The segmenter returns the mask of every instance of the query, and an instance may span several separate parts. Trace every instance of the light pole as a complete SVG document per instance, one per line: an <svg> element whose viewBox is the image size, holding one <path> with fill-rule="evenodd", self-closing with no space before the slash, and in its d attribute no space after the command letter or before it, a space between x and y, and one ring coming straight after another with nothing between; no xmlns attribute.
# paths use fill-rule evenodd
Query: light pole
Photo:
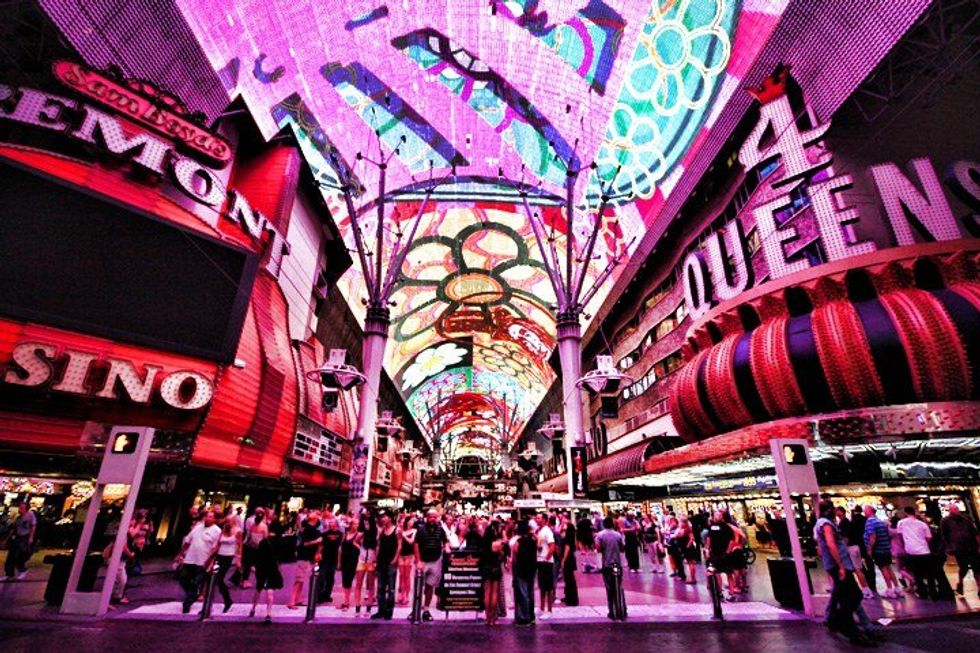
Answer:
<svg viewBox="0 0 980 653"><path fill-rule="evenodd" d="M354 204L355 183L352 170L341 164L336 152L330 155L340 185L332 188L341 193L350 219L354 244L364 279L367 295L364 301L366 309L362 354L362 370L365 380L360 394L356 427L353 437L353 451L349 487L349 508L357 513L362 502L369 498L381 377L391 319L391 296L399 279L401 269L434 190L455 171L437 181L431 179L418 212L406 237L399 228L395 231L396 239L389 253L386 249L384 236L387 204L389 199L386 195L386 173L391 159L400 152L396 147L386 158L382 150L378 161L370 160L358 151L355 159L364 161L378 168L377 221L374 231L373 249L369 249L370 234L364 234L363 217Z"/></svg>
<svg viewBox="0 0 980 653"><path fill-rule="evenodd" d="M566 236L565 262L563 266L555 244L555 235L549 233L542 217L533 211L528 201L528 188L522 181L518 187L526 215L531 225L541 258L557 300L556 320L558 349L562 380L564 420L568 441L565 450L569 497L573 496L573 469L571 457L571 443L579 447L587 446L590 441L584 426L583 403L578 381L582 376L582 339L580 318L585 308L624 257L628 246L619 255L611 256L605 267L586 290L586 278L600 231L605 210L612 197L610 192L620 168L607 184L599 180L600 202L597 212L592 216L588 211L579 219L591 219L589 235L580 248L576 247L574 193L579 176L584 170L596 171L596 164L575 167L575 153L568 161L563 161L566 168L565 196Z"/></svg>

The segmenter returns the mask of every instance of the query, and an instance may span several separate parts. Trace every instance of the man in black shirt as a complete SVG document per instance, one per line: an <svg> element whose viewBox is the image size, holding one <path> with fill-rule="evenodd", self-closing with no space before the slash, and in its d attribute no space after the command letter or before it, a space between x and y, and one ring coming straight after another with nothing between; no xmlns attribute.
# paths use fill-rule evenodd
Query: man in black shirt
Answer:
<svg viewBox="0 0 980 653"><path fill-rule="evenodd" d="M293 610L303 604L301 599L306 579L311 576L313 566L320 558L320 549L322 542L322 536L320 532L319 513L315 511L310 511L299 533L300 538L297 550L297 561L292 594L286 608Z"/></svg>
<svg viewBox="0 0 980 653"><path fill-rule="evenodd" d="M708 563L716 575L725 574L727 578L730 593L732 588L732 571L730 554L733 547L734 535L732 528L725 520L722 511L716 510L708 527L708 533L706 544L709 554ZM719 580L717 587L719 594L722 588Z"/></svg>
<svg viewBox="0 0 980 653"><path fill-rule="evenodd" d="M397 530L392 521L391 516L387 513L382 513L379 517L378 543L376 569L378 581L377 585L378 605L378 611L370 618L388 620L392 618L395 600L395 586L397 570L398 546L399 540Z"/></svg>
<svg viewBox="0 0 980 653"><path fill-rule="evenodd" d="M337 519L326 520L325 529L322 533L322 559L320 563L320 576L319 603L331 603L336 570L339 566L339 556L340 548L343 538L343 533L339 530Z"/></svg>
<svg viewBox="0 0 980 653"><path fill-rule="evenodd" d="M422 617L423 621L431 621L432 617L429 608L435 589L441 581L443 552L448 551L448 538L435 510L430 509L426 515L425 521L418 529L415 542L415 556L417 568L424 572L423 580L424 584L424 609Z"/></svg>

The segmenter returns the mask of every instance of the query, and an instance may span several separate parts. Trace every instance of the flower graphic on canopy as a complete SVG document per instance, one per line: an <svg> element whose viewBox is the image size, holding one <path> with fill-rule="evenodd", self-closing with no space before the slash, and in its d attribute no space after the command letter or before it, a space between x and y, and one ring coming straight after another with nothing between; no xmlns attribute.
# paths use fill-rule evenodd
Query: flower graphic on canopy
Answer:
<svg viewBox="0 0 980 653"><path fill-rule="evenodd" d="M402 391L406 391L417 386L427 378L462 362L466 356L467 350L452 342L448 342L433 348L427 349L419 353L415 360L403 373Z"/></svg>
<svg viewBox="0 0 980 653"><path fill-rule="evenodd" d="M601 178L609 181L621 165L614 190L619 202L651 197L658 183L672 171L688 148L712 105L716 89L730 59L738 5L737 0L676 0L672 2L654 2L644 25L596 160ZM590 204L595 205L599 194L598 185L593 185L588 191Z"/></svg>

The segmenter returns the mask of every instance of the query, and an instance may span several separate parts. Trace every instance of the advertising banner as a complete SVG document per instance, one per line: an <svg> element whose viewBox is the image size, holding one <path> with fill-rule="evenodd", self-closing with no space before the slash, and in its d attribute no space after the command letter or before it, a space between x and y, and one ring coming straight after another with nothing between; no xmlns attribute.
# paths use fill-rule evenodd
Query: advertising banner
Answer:
<svg viewBox="0 0 980 653"><path fill-rule="evenodd" d="M477 612L483 610L483 587L479 552L452 551L444 559L444 569L442 579L442 590L439 600L439 609L447 612L452 611L472 611Z"/></svg>

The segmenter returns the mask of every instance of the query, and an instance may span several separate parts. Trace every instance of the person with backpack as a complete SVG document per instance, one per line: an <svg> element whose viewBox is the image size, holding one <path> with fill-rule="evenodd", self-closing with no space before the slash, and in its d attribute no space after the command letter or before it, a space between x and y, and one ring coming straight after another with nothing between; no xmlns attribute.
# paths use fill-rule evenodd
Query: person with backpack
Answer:
<svg viewBox="0 0 980 653"><path fill-rule="evenodd" d="M511 543L514 598L514 625L533 625L535 621L534 594L534 581L537 570L537 540L531 533L528 523L522 520L517 524L517 534L513 539Z"/></svg>

